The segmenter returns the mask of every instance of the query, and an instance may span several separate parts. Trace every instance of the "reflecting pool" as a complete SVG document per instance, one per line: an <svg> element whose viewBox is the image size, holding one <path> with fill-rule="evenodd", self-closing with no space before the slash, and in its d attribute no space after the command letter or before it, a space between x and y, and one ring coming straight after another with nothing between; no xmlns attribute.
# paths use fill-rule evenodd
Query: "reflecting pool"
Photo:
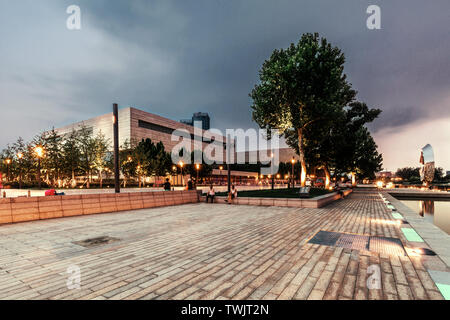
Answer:
<svg viewBox="0 0 450 320"><path fill-rule="evenodd" d="M426 220L432 223L448 234L450 234L450 201L419 200L401 200L401 202L410 208L415 211Z"/></svg>

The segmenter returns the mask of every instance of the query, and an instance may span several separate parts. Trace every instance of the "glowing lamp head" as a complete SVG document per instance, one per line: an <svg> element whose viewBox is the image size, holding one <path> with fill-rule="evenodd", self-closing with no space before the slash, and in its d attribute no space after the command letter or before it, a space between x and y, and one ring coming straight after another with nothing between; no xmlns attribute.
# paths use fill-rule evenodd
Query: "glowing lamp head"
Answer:
<svg viewBox="0 0 450 320"><path fill-rule="evenodd" d="M22 159L23 157L23 153L19 152L17 155L18 159Z"/></svg>
<svg viewBox="0 0 450 320"><path fill-rule="evenodd" d="M38 157L41 158L43 157L44 151L43 147L39 146L38 145L35 149L35 152Z"/></svg>
<svg viewBox="0 0 450 320"><path fill-rule="evenodd" d="M382 188L383 186L383 182L382 181L378 181L376 184L378 188Z"/></svg>
<svg viewBox="0 0 450 320"><path fill-rule="evenodd" d="M220 166L219 169L222 170L223 170L223 166Z"/></svg>
<svg viewBox="0 0 450 320"><path fill-rule="evenodd" d="M184 164L181 160L179 163L179 165L182 169L184 165Z"/></svg>
<svg viewBox="0 0 450 320"><path fill-rule="evenodd" d="M296 162L294 158L291 160L292 165L293 164L295 164L295 162Z"/></svg>
<svg viewBox="0 0 450 320"><path fill-rule="evenodd" d="M196 164L196 169L199 170L200 169L200 165L198 164Z"/></svg>
<svg viewBox="0 0 450 320"><path fill-rule="evenodd" d="M11 162L11 159L6 159L5 161L8 166Z"/></svg>

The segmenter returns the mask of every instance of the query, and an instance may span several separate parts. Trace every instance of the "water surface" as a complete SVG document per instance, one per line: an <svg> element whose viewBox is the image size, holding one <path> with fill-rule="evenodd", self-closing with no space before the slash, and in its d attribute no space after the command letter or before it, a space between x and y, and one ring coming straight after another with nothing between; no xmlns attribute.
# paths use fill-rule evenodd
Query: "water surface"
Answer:
<svg viewBox="0 0 450 320"><path fill-rule="evenodd" d="M450 201L419 200L401 200L401 202L416 212L426 220L435 225L448 234L450 234Z"/></svg>

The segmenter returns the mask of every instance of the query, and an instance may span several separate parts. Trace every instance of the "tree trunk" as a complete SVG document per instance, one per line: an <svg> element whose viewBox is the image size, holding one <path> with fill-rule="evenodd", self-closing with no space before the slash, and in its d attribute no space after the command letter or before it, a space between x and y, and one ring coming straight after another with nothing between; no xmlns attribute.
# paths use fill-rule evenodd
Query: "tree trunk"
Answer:
<svg viewBox="0 0 450 320"><path fill-rule="evenodd" d="M327 165L324 166L325 178L326 176L325 183L325 188L328 189L329 189L330 185L331 178L330 173L328 169Z"/></svg>
<svg viewBox="0 0 450 320"><path fill-rule="evenodd" d="M304 152L303 141L303 129L301 128L299 128L297 132L298 132L298 140L300 164L301 164L301 172L300 177L301 187L305 187L306 181L306 165Z"/></svg>

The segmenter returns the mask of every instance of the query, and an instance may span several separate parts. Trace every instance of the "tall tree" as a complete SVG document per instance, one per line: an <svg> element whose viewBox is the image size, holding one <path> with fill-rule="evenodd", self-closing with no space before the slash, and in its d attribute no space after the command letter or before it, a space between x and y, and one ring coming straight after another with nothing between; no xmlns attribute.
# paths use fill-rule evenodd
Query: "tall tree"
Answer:
<svg viewBox="0 0 450 320"><path fill-rule="evenodd" d="M78 147L80 151L80 167L86 176L86 180L87 188L89 188L92 181L92 169L94 165L95 152L95 138L94 140L92 129L82 124L79 129L77 137L78 139Z"/></svg>
<svg viewBox="0 0 450 320"><path fill-rule="evenodd" d="M54 186L61 181L61 171L63 163L62 150L62 138L53 128L51 131L44 133L42 138L45 142L46 156L43 162L44 167L51 181ZM61 187L61 185L58 186Z"/></svg>
<svg viewBox="0 0 450 320"><path fill-rule="evenodd" d="M260 82L252 91L250 96L253 100L253 119L264 129L276 129L288 136L296 136L297 147L302 171L301 183L304 187L307 168L304 150L306 135L312 125L328 126L335 116L340 113L345 105L352 101L356 94L347 81L346 76L343 72L345 59L343 53L336 47L331 46L324 37L320 39L318 34L311 34L307 33L302 36L297 45L293 44L287 49L275 50L269 60L265 61L260 72Z"/></svg>
<svg viewBox="0 0 450 320"><path fill-rule="evenodd" d="M400 178L405 181L409 181L418 180L420 179L420 168L418 167L412 168L414 167L403 167L405 168L400 168L396 171L395 176Z"/></svg>
<svg viewBox="0 0 450 320"><path fill-rule="evenodd" d="M375 120L382 111L379 109L369 109L365 103L355 101L351 103L344 110L343 117L336 121L334 128L334 134L329 138L334 147L334 170L338 173L348 172L352 173L360 178L373 178L376 171L381 170L382 161L382 157L377 150L377 146L365 125Z"/></svg>
<svg viewBox="0 0 450 320"><path fill-rule="evenodd" d="M104 134L100 131L95 137L93 143L94 148L93 153L93 167L97 172L100 184L100 188L104 187L103 186L103 172L107 169L107 165L108 159L107 159L110 142L105 138Z"/></svg>
<svg viewBox="0 0 450 320"><path fill-rule="evenodd" d="M126 187L127 181L132 177L136 175L137 164L133 158L133 152L136 146L131 141L127 140L120 146L119 157L119 163L120 169L124 177L124 187Z"/></svg>
<svg viewBox="0 0 450 320"><path fill-rule="evenodd" d="M63 169L64 169L66 175L70 177L70 184L72 187L76 187L76 181L75 177L76 173L80 166L81 152L79 148L78 135L77 131L73 130L68 136L66 136L62 144Z"/></svg>
<svg viewBox="0 0 450 320"><path fill-rule="evenodd" d="M375 179L375 173L381 170L383 161L382 155L378 153L376 144L370 133L366 127L361 127L355 134L355 142L354 161L353 168L357 178L362 179Z"/></svg>

